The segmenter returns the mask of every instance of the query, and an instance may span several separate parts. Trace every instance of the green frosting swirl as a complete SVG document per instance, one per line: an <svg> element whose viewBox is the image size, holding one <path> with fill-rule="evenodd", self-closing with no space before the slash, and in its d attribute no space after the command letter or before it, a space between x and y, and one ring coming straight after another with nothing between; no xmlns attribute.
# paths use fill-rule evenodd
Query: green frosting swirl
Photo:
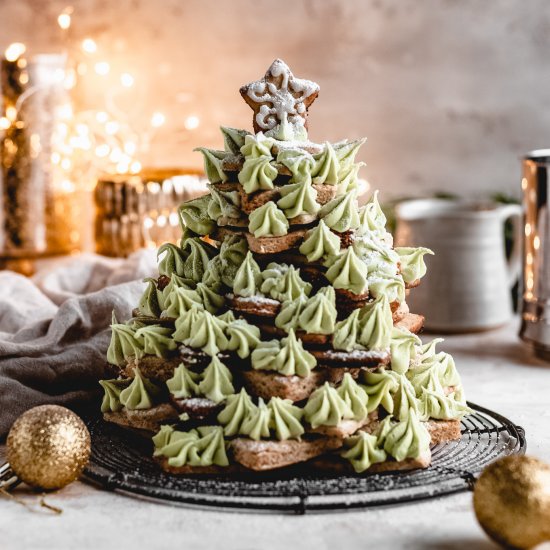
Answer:
<svg viewBox="0 0 550 550"><path fill-rule="evenodd" d="M280 344L278 340L272 340L268 341L261 341L251 355L251 367L257 370L273 370L273 361L279 352L280 350Z"/></svg>
<svg viewBox="0 0 550 550"><path fill-rule="evenodd" d="M361 162L359 163L353 164L347 168L342 169L339 174L339 191L346 193L352 190L357 189L358 185L358 176L359 170L366 164Z"/></svg>
<svg viewBox="0 0 550 550"><path fill-rule="evenodd" d="M240 433L247 436L251 439L258 441L262 438L270 438L270 427L272 411L266 405L262 398L259 398L257 407L254 407L249 413L240 426Z"/></svg>
<svg viewBox="0 0 550 550"><path fill-rule="evenodd" d="M411 413L411 411L418 415L420 414L420 403L416 396L414 388L406 377L402 374L395 374L398 384L398 388L393 397L393 408L387 412L392 413L395 418L399 420L405 420Z"/></svg>
<svg viewBox="0 0 550 550"><path fill-rule="evenodd" d="M325 142L325 146L323 152L315 156L315 163L311 172L314 184L325 184L334 185L339 182L340 163L333 147L329 142Z"/></svg>
<svg viewBox="0 0 550 550"><path fill-rule="evenodd" d="M110 412L117 412L121 410L123 406L120 400L120 392L129 386L130 380L126 379L122 380L118 379L113 379L111 380L100 380L99 383L102 387L104 391L104 395L101 406L101 413Z"/></svg>
<svg viewBox="0 0 550 550"><path fill-rule="evenodd" d="M240 154L241 147L245 144L245 140L246 136L252 135L246 130L238 129L229 127L225 127L221 126L220 129L222 133L224 141L225 150L232 153L236 155Z"/></svg>
<svg viewBox="0 0 550 550"><path fill-rule="evenodd" d="M146 316L159 317L161 312L156 284L156 280L152 278L147 278L142 281L147 283L147 286L139 301L138 308L141 314Z"/></svg>
<svg viewBox="0 0 550 550"><path fill-rule="evenodd" d="M168 306L169 306L170 298L172 294L176 288L183 288L193 290L196 285L194 281L181 277L174 273L170 274L170 281L166 287L162 291L158 291L157 294L161 310L165 311Z"/></svg>
<svg viewBox="0 0 550 550"><path fill-rule="evenodd" d="M113 311L111 329L112 331L110 344L107 353L107 359L109 363L119 366L125 365L127 358L133 357L140 359L144 353L142 343L135 336L136 330L128 325L118 323Z"/></svg>
<svg viewBox="0 0 550 550"><path fill-rule="evenodd" d="M208 210L209 204L212 199L211 195L204 195L204 196L185 202L179 207L179 213L182 226L189 228L195 233L201 235L207 235L213 231L216 227L215 221L210 218L208 214Z"/></svg>
<svg viewBox="0 0 550 550"><path fill-rule="evenodd" d="M227 152L223 151L219 151L202 147L194 149L194 151L202 152L204 163L204 170L207 177L210 182L213 183L225 182L228 178L222 168L222 162L227 156Z"/></svg>
<svg viewBox="0 0 550 550"><path fill-rule="evenodd" d="M231 351L236 351L239 357L243 359L249 356L252 352L260 343L260 332L259 328L253 325L249 324L246 320L242 319L237 320L233 319L232 321L228 321L228 325L226 329L226 334L229 339L227 349Z"/></svg>
<svg viewBox="0 0 550 550"><path fill-rule="evenodd" d="M286 301L282 303L280 311L275 319L275 326L283 330L288 333L292 329L296 330L300 328L299 317L307 301L308 300L304 293L295 299Z"/></svg>
<svg viewBox="0 0 550 550"><path fill-rule="evenodd" d="M335 296L335 292L333 288L328 286L322 288L313 296L309 298L303 307L298 319L300 328L310 334L331 334L334 332L337 314Z"/></svg>
<svg viewBox="0 0 550 550"><path fill-rule="evenodd" d="M184 277L185 258L182 249L178 246L172 243L165 243L159 247L157 254L157 259L159 259L159 274L171 277L174 274L180 277ZM161 260L160 258L164 253L164 255Z"/></svg>
<svg viewBox="0 0 550 550"><path fill-rule="evenodd" d="M188 432L177 431L172 428L163 426L158 434L153 439L155 446L154 456L163 456L168 458L168 464L173 467L181 467L186 465L195 466L208 466L215 465L224 467L229 465L224 443L223 430L220 426L203 426Z"/></svg>
<svg viewBox="0 0 550 550"><path fill-rule="evenodd" d="M385 261L394 264L399 263L399 256L395 250L384 240L379 238L381 236L376 233L372 233L368 234L363 234L355 238L353 245L359 255L367 257L375 252Z"/></svg>
<svg viewBox="0 0 550 550"><path fill-rule="evenodd" d="M341 165L341 170L345 171L355 162L355 158L361 146L366 142L366 138L363 138L352 141L347 141L347 140L338 143L333 146L337 157Z"/></svg>
<svg viewBox="0 0 550 550"><path fill-rule="evenodd" d="M171 336L172 330L168 328L158 325L147 325L135 331L135 337L142 345L144 353L152 355L155 355L160 358L165 357L169 351L176 349L177 345Z"/></svg>
<svg viewBox="0 0 550 550"><path fill-rule="evenodd" d="M387 435L391 429L395 424L395 422L391 414L387 416L380 422L375 434L377 437L377 442L380 447L383 447Z"/></svg>
<svg viewBox="0 0 550 550"><path fill-rule="evenodd" d="M304 409L304 416L306 420L311 426L314 429L320 426L337 426L343 419L354 419L354 414L350 407L342 397L338 393L336 389L326 382L323 386L314 391L309 397Z"/></svg>
<svg viewBox="0 0 550 550"><path fill-rule="evenodd" d="M444 389L440 379L439 364L435 362L430 363L426 363L411 367L405 374L415 389L416 395L420 397L422 395L423 389L428 389L437 393L444 394Z"/></svg>
<svg viewBox="0 0 550 550"><path fill-rule="evenodd" d="M196 289L196 293L199 297L204 308L204 309L213 314L217 313L221 309L225 303L225 298L217 293L207 285L202 282L198 282Z"/></svg>
<svg viewBox="0 0 550 550"><path fill-rule="evenodd" d="M229 324L236 320L236 318L232 310L227 310L227 311L220 315L218 315L218 319L219 319L224 322Z"/></svg>
<svg viewBox="0 0 550 550"><path fill-rule="evenodd" d="M281 348L274 362L276 371L286 376L291 376L296 375L302 377L308 376L310 372L317 364L315 357L310 353L304 349L301 340L297 338L293 329L290 329L287 337L280 340Z"/></svg>
<svg viewBox="0 0 550 550"><path fill-rule="evenodd" d="M386 218L380 206L378 199L378 192L376 190L365 206L362 207L360 211L360 218L359 233L366 234L371 233L369 232L377 233L382 231L385 232Z"/></svg>
<svg viewBox="0 0 550 550"><path fill-rule="evenodd" d="M436 345L444 340L441 339L434 339L433 341L418 348L417 361L406 373L414 388L418 397L421 397L424 389L443 395L445 387L454 387L453 399L463 404L465 403L461 381L452 356L443 352L436 353Z"/></svg>
<svg viewBox="0 0 550 550"><path fill-rule="evenodd" d="M163 447L169 443L171 435L175 431L173 427L169 425L161 425L160 430L152 437L152 441L154 445L155 451L153 456L159 456L157 449Z"/></svg>
<svg viewBox="0 0 550 550"><path fill-rule="evenodd" d="M440 379L443 386L450 386L461 387L461 379L457 369L453 357L449 354L441 351L436 357L439 364Z"/></svg>
<svg viewBox="0 0 550 550"><path fill-rule="evenodd" d="M331 282L334 288L347 290L357 295L366 293L368 289L367 283L368 267L356 254L353 247L349 247L332 259L331 264L326 274L327 279Z"/></svg>
<svg viewBox="0 0 550 550"><path fill-rule="evenodd" d="M276 205L273 201L269 201L260 207L252 211L249 216L249 222L248 229L256 238L270 236L278 236L287 235L289 224L287 219L282 211L278 209Z"/></svg>
<svg viewBox="0 0 550 550"><path fill-rule="evenodd" d="M327 226L337 232L343 232L352 229L356 229L359 225L359 221L358 206L355 191L351 191L333 199L320 208L319 215L324 221Z"/></svg>
<svg viewBox="0 0 550 550"><path fill-rule="evenodd" d="M183 276L196 282L201 281L207 269L211 257L215 254L215 250L208 244L199 238L191 238L186 240L182 248L182 255L184 259L183 268Z"/></svg>
<svg viewBox="0 0 550 550"><path fill-rule="evenodd" d="M186 345L195 349L201 349L207 354L213 357L218 353L227 349L228 345L228 340L224 333L225 323L207 311L203 310L199 310L196 316L196 322L189 326L185 326L186 332L189 331L189 336L181 340ZM176 322L176 331L174 334L174 338L179 341L183 331L181 323L180 328ZM189 319L194 313L194 307L182 317Z"/></svg>
<svg viewBox="0 0 550 550"><path fill-rule="evenodd" d="M300 183L304 183L311 184L311 171L315 161L311 154L303 150L291 149L284 149L277 155L277 162L281 164L290 170L292 176L290 181L295 184Z"/></svg>
<svg viewBox="0 0 550 550"><path fill-rule="evenodd" d="M134 369L135 375L129 386L122 390L119 395L120 403L129 410L143 410L152 408L155 400L159 397L160 389L157 387L141 374L141 371L137 367Z"/></svg>
<svg viewBox="0 0 550 550"><path fill-rule="evenodd" d="M301 341L295 337L294 329L290 329L288 337L278 340L273 340L259 343L256 349L252 352L251 361L252 368L259 370L269 370L278 372L286 376L294 376L307 377L312 369L316 366L316 361L315 357L304 349Z"/></svg>
<svg viewBox="0 0 550 550"><path fill-rule="evenodd" d="M217 221L222 216L235 219L240 218L240 210L241 200L239 190L229 191L222 191L211 185L208 185L212 199L208 204L207 213L210 218Z"/></svg>
<svg viewBox="0 0 550 550"><path fill-rule="evenodd" d="M369 273L383 274L393 276L398 273L398 269L399 257L395 251L388 245L384 242L378 239L372 235L364 235L356 237L352 245L358 256L367 264Z"/></svg>
<svg viewBox="0 0 550 550"><path fill-rule="evenodd" d="M205 285L210 289L215 292L220 292L222 288L223 284L222 279L222 271L223 269L221 256L220 258L219 254L210 259L205 272L201 281Z"/></svg>
<svg viewBox="0 0 550 550"><path fill-rule="evenodd" d="M197 304L191 304L191 308L186 311L182 311L175 321L175 331L173 334L174 339L179 342L183 342L189 339L196 325L203 316L203 307Z"/></svg>
<svg viewBox="0 0 550 550"><path fill-rule="evenodd" d="M240 151L246 160L266 156L273 159L271 151L274 144L274 139L267 137L260 131L257 135L249 134L244 137L244 144L241 148Z"/></svg>
<svg viewBox="0 0 550 550"><path fill-rule="evenodd" d="M199 394L199 387L198 382L200 375L191 371L182 363L174 370L174 373L172 377L165 382L171 394L177 399L190 398Z"/></svg>
<svg viewBox="0 0 550 550"><path fill-rule="evenodd" d="M210 363L203 373L203 378L199 385L199 389L200 393L216 403L220 403L228 396L236 392L232 383L233 378L230 370L214 355Z"/></svg>
<svg viewBox="0 0 550 550"><path fill-rule="evenodd" d="M288 271L290 267L287 263L282 263L270 262L267 266L261 273L262 277L261 292L267 296L269 296L272 290L275 290L278 286L278 282ZM274 299L277 299L273 296Z"/></svg>
<svg viewBox="0 0 550 550"><path fill-rule="evenodd" d="M405 287L403 279L400 275L389 275L374 273L370 273L367 279L370 294L374 297L386 296L390 303L395 301L402 302L405 300Z"/></svg>
<svg viewBox="0 0 550 550"><path fill-rule="evenodd" d="M359 421L364 420L368 414L368 403L369 397L364 388L355 381L350 373L345 373L341 383L337 390L338 395L344 400L353 413L353 419Z"/></svg>
<svg viewBox="0 0 550 550"><path fill-rule="evenodd" d="M444 338L435 338L429 342L420 346L419 354L422 361L427 361L425 360L431 361L437 354L436 348L438 344L444 342Z"/></svg>
<svg viewBox="0 0 550 550"><path fill-rule="evenodd" d="M420 405L421 417L425 420L432 418L445 420L460 419L465 415L473 412L469 407L453 398L453 396L446 396L442 393L440 393L423 388L420 400Z"/></svg>
<svg viewBox="0 0 550 550"><path fill-rule="evenodd" d="M285 264L279 264L271 262L262 273L263 281L261 287L261 292L266 295L281 302L298 298L301 294L309 295L313 286L301 279L299 270Z"/></svg>
<svg viewBox="0 0 550 550"><path fill-rule="evenodd" d="M237 272L244 260L248 250L248 247L246 239L237 235L231 235L233 236L226 237L221 245L219 256L221 260L221 281L229 288L233 288L233 282Z"/></svg>
<svg viewBox="0 0 550 550"><path fill-rule="evenodd" d="M236 272L233 285L233 291L236 296L247 297L251 297L259 294L262 281L261 271L251 252L248 251L244 260Z"/></svg>
<svg viewBox="0 0 550 550"><path fill-rule="evenodd" d="M266 190L274 188L273 182L278 173L276 168L271 163L272 156L261 156L256 158L252 157L245 160L242 170L239 172L238 179L247 194L260 190Z"/></svg>
<svg viewBox="0 0 550 550"><path fill-rule="evenodd" d="M320 220L317 226L313 229L308 231L304 240L299 249L300 253L306 256L309 262L317 261L328 257L335 256L340 252L340 238L329 229L323 220Z"/></svg>
<svg viewBox="0 0 550 550"><path fill-rule="evenodd" d="M303 412L299 407L293 405L292 400L283 399L276 397L272 397L269 402L268 407L271 412L270 422L269 426L274 431L275 437L279 440L285 440L299 437L305 432L300 422Z"/></svg>
<svg viewBox="0 0 550 550"><path fill-rule="evenodd" d="M304 180L304 181L283 186L280 190L282 198L277 202L277 206L284 211L286 218L290 219L307 214L314 215L320 210L320 205L316 202L317 192L310 181Z"/></svg>
<svg viewBox="0 0 550 550"><path fill-rule="evenodd" d="M283 117L280 123L270 130L264 133L267 137L271 137L279 141L305 141L308 139L307 130L303 124L288 122L288 117Z"/></svg>
<svg viewBox="0 0 550 550"><path fill-rule="evenodd" d="M416 347L422 343L416 335L405 329L393 327L391 335L390 352L391 350L391 367L393 371L403 374L408 370L412 359L416 359Z"/></svg>
<svg viewBox="0 0 550 550"><path fill-rule="evenodd" d="M181 287L179 288L174 288L173 290L166 299L165 317L175 318L179 317L191 309L194 305L202 308L202 299L196 291Z"/></svg>
<svg viewBox="0 0 550 550"><path fill-rule="evenodd" d="M420 247L416 248L410 247L399 247L394 250L399 255L400 263L400 271L403 278L406 283L411 283L423 277L426 273L427 269L424 261L424 257L427 253L433 256L434 252L427 248Z"/></svg>
<svg viewBox="0 0 550 550"><path fill-rule="evenodd" d="M425 426L420 422L416 413L411 411L406 420L399 422L392 426L385 437L384 446L384 450L398 461L404 460L407 458L416 458L429 451L431 438L429 433Z"/></svg>
<svg viewBox="0 0 550 550"><path fill-rule="evenodd" d="M378 440L377 436L361 431L355 435L345 439L344 444L345 450L340 452L341 456L349 461L353 467L356 473L361 473L369 469L373 464L383 462L387 459L387 454L383 449L378 447Z"/></svg>
<svg viewBox="0 0 550 550"><path fill-rule="evenodd" d="M196 466L201 462L196 449L196 444L199 439L199 433L195 430L185 432L175 431L174 428L167 426L162 426L160 432L152 438L155 446L154 456L163 456L168 458L168 463L174 467L179 467L193 462Z"/></svg>
<svg viewBox="0 0 550 550"><path fill-rule="evenodd" d="M360 344L371 350L385 350L389 348L390 344L393 326L393 319L391 309L388 300L383 294L382 296L362 307L359 313L359 329L357 341Z"/></svg>
<svg viewBox="0 0 550 550"><path fill-rule="evenodd" d="M218 422L224 427L224 433L226 437L231 437L241 433L241 427L246 417L251 414L255 407L251 398L244 388L238 394L228 395L225 407L219 414L217 418Z"/></svg>
<svg viewBox="0 0 550 550"><path fill-rule="evenodd" d="M393 393L398 390L399 384L395 374L390 371L385 370L381 370L376 372L369 372L364 375L365 384L364 388L369 397L368 408L369 413L381 406L388 412L393 411L394 406L393 397Z"/></svg>
<svg viewBox="0 0 550 550"><path fill-rule="evenodd" d="M363 345L359 344L358 339L360 326L359 315L360 311L356 309L345 319L336 323L332 341L333 348L337 350L343 350L349 352L356 350L362 350L366 348Z"/></svg>

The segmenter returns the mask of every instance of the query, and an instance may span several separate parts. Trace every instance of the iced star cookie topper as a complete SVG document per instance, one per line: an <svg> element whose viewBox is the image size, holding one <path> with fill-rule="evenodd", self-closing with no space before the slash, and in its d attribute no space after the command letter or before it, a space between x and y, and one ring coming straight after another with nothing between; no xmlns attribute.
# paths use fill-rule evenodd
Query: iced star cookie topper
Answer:
<svg viewBox="0 0 550 550"><path fill-rule="evenodd" d="M307 111L309 107L317 97L320 89L317 83L304 79L299 79L294 76L285 62L277 58L271 65L263 78L257 81L248 84L240 88L241 95L254 112L253 126L255 132L271 130L280 123L289 123L303 126L307 128Z"/></svg>

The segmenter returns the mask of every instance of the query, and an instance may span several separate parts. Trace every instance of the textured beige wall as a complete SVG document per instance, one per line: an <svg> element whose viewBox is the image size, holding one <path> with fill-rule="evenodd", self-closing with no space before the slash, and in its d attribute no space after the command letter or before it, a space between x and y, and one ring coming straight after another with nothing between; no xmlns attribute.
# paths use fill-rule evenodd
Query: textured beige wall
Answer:
<svg viewBox="0 0 550 550"><path fill-rule="evenodd" d="M548 0L317 0L224 0L74 0L73 24L66 45L91 35L101 48L97 56L110 60L117 70L127 69L137 76L138 99L127 102L146 118L156 108L168 114L169 120L156 137L148 162L191 165L201 163L191 149L196 145L220 146L217 125L251 126L251 112L238 95L238 86L261 76L275 56L285 59L297 75L319 81L322 91L310 114L310 134L315 141L367 135L369 140L361 158L368 163L365 176L385 193L413 195L440 188L468 195L493 190L518 193L519 156L530 148L550 146L550 7ZM63 44L54 21L67 2L30 0L0 0L0 49L13 41L25 41L33 51L59 49ZM182 124L188 113L201 117L201 127L189 133ZM95 90L90 99L100 101L102 95Z"/></svg>

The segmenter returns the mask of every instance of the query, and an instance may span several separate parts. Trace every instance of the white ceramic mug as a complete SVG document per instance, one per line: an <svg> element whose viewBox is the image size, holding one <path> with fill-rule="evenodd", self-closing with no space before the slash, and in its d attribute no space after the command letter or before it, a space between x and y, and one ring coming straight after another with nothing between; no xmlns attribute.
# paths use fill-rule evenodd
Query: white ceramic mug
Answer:
<svg viewBox="0 0 550 550"><path fill-rule="evenodd" d="M419 287L412 289L407 300L411 311L425 315L427 329L434 331L451 332L464 332L484 330L500 326L510 320L512 313L512 300L510 290L519 276L522 211L519 205L480 204L440 199L422 199L402 202L397 208L396 246L424 246L434 251L435 256L425 256L428 270ZM506 259L504 236L504 221L512 219L514 227L514 241L510 260Z"/></svg>

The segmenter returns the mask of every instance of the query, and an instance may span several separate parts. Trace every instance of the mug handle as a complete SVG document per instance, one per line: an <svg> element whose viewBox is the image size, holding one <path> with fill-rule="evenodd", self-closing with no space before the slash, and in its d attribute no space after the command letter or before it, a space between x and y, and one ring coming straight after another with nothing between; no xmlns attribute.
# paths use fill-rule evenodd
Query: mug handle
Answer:
<svg viewBox="0 0 550 550"><path fill-rule="evenodd" d="M513 227L513 239L512 248L507 267L507 275L509 287L512 288L516 282L520 274L521 266L521 248L520 244L522 239L523 231L523 208L519 205L511 204L500 207L500 216L503 223L509 219L512 221Z"/></svg>

